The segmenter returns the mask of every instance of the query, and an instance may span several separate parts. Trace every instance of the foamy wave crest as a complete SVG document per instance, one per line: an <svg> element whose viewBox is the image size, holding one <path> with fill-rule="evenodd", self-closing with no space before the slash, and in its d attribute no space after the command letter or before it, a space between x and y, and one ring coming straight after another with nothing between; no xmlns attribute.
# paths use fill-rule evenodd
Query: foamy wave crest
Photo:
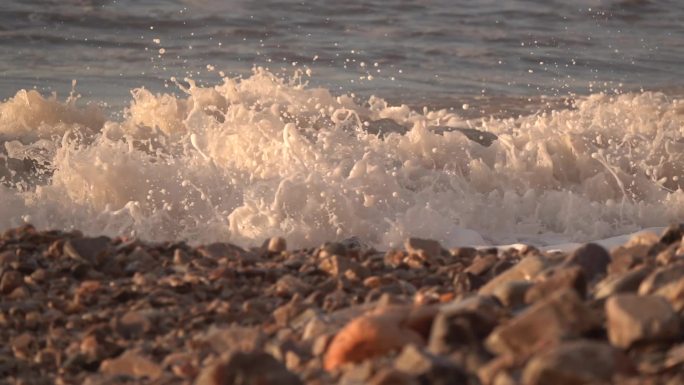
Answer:
<svg viewBox="0 0 684 385"><path fill-rule="evenodd" d="M256 245L269 236L286 236L294 246L314 245L327 240L358 236L373 244L396 245L409 235L435 238L447 245L526 242L540 244L597 239L684 219L684 103L651 92L613 96L598 94L576 101L571 108L509 119L484 118L470 121L449 110L415 111L406 106L392 106L376 96L362 103L349 96L335 96L325 89L307 87L299 74L287 80L259 68L247 79L226 78L216 87L180 86L185 96L156 95L144 89L132 90L132 100L121 121L108 121L97 109L78 107L74 97L62 102L25 90L0 105L0 138L5 146L0 157L0 226L7 227L29 221L42 228L77 228L93 234L133 234L151 240L184 239L196 243L224 240Z"/></svg>

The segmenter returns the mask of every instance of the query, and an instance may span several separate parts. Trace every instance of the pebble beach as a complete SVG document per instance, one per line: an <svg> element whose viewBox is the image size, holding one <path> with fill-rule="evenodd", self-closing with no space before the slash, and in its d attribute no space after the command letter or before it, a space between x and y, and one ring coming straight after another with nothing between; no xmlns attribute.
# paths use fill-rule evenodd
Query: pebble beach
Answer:
<svg viewBox="0 0 684 385"><path fill-rule="evenodd" d="M443 248L438 241L409 237L402 248L376 251L354 238L306 249L290 250L284 238L268 238L261 247L245 248L225 242L192 247L183 242L149 242L123 237L85 237L81 232L40 231L28 225L3 232L0 242L0 378L11 384L191 384L204 385L443 384L522 385L577 384L684 384L684 225L671 226L661 234L642 233L610 251L590 242L569 253L541 251L532 246L507 249Z"/></svg>

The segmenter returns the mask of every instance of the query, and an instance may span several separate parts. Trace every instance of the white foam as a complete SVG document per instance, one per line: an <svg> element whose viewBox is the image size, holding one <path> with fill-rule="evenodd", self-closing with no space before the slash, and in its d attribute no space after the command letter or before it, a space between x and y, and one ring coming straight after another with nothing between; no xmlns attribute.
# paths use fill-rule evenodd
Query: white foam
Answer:
<svg viewBox="0 0 684 385"><path fill-rule="evenodd" d="M597 94L577 101L574 108L508 119L466 120L448 110L415 112L405 106L390 106L378 97L359 104L348 96L335 96L325 89L307 88L298 77L286 81L258 68L252 76L243 80L227 79L215 87L197 87L191 82L183 97L153 94L143 89L132 90L133 98L121 121L105 121L94 108L78 108L73 98L63 103L30 91L19 91L16 96L0 105L0 137L5 143L6 163L27 158L39 163L42 177L35 177L36 167L0 166L8 187L0 187L0 227L10 227L28 219L41 228L77 228L93 234L131 233L151 240L186 239L194 243L224 240L255 245L274 234L287 237L293 246L315 245L323 241L356 235L376 245L398 245L409 235L436 238L445 245L530 243L543 246L607 238L684 219L684 105L663 94L650 92L612 96ZM499 137L487 148L456 131L435 130L435 126L483 129ZM378 119L391 119L406 131L377 136L369 133Z"/></svg>

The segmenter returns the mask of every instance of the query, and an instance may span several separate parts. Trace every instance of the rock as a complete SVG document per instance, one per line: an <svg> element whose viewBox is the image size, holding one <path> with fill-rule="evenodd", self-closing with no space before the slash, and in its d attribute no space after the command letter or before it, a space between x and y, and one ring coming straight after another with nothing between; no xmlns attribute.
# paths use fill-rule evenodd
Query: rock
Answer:
<svg viewBox="0 0 684 385"><path fill-rule="evenodd" d="M616 360L618 352L608 344L586 340L578 340L564 343L549 351L537 355L529 361L524 370L521 382L525 385L573 385L610 383L617 365Z"/></svg>
<svg viewBox="0 0 684 385"><path fill-rule="evenodd" d="M593 243L589 243L580 247L565 259L563 265L575 265L580 267L584 272L587 281L591 282L600 277L606 274L607 268L611 261L611 257L607 250L601 246Z"/></svg>
<svg viewBox="0 0 684 385"><path fill-rule="evenodd" d="M565 338L578 337L600 326L600 320L581 300L574 290L567 289L552 294L551 296L534 304L511 320L497 327L489 336L486 341L486 345L491 351L501 354L508 354L516 356L525 356L547 346L556 344Z"/></svg>
<svg viewBox="0 0 684 385"><path fill-rule="evenodd" d="M684 223L680 224L674 224L670 226L664 231L659 240L659 242L665 245L669 245L676 242L680 242L684 234Z"/></svg>
<svg viewBox="0 0 684 385"><path fill-rule="evenodd" d="M431 309L425 316L418 315L422 310L412 308L404 306L388 306L352 320L336 334L329 346L324 358L324 366L326 370L331 371L348 362L360 362L368 358L385 354L389 352L398 350L408 344L415 344L421 346L425 344L425 338L417 331L425 327L421 324L424 318L435 317Z"/></svg>
<svg viewBox="0 0 684 385"><path fill-rule="evenodd" d="M194 384L196 385L301 385L302 383L299 377L287 370L285 366L270 355L263 352L255 351L253 352L239 352L232 354L229 358L220 361L202 370Z"/></svg>
<svg viewBox="0 0 684 385"><path fill-rule="evenodd" d="M214 352L221 354L230 351L252 351L262 349L265 343L265 337L259 328L234 325L226 327L211 326L207 332L198 339L211 346Z"/></svg>
<svg viewBox="0 0 684 385"><path fill-rule="evenodd" d="M128 350L120 356L116 358L103 361L100 366L100 371L105 374L117 376L124 375L139 378L146 378L150 380L155 380L161 377L162 373L163 373L161 367L146 357L134 351Z"/></svg>
<svg viewBox="0 0 684 385"><path fill-rule="evenodd" d="M25 282L23 276L20 272L13 270L8 270L3 273L0 279L0 293L5 294L9 294L19 287Z"/></svg>
<svg viewBox="0 0 684 385"><path fill-rule="evenodd" d="M420 383L431 384L457 384L466 383L468 379L467 375L460 368L444 358L437 357L423 351L414 345L406 345L394 362L394 367L398 370L417 378Z"/></svg>
<svg viewBox="0 0 684 385"><path fill-rule="evenodd" d="M479 294L493 294L497 286L504 283L512 281L531 280L539 273L553 264L554 262L543 256L537 255L533 255L523 258L519 263L493 278L489 282L479 289Z"/></svg>
<svg viewBox="0 0 684 385"><path fill-rule="evenodd" d="M448 354L459 348L463 347L468 348L479 347L483 339L493 330L497 323L497 319L486 313L475 310L465 310L450 313L442 312L438 313L432 324L428 346L428 350L434 354Z"/></svg>
<svg viewBox="0 0 684 385"><path fill-rule="evenodd" d="M641 283L652 271L651 267L644 266L627 272L611 276L610 275L596 285L595 290L594 297L598 299L605 298L620 293L628 293L637 292Z"/></svg>
<svg viewBox="0 0 684 385"><path fill-rule="evenodd" d="M676 311L684 310L684 264L680 264L665 267L658 269L645 278L639 287L639 295L647 295L654 294L659 295L665 298L669 301Z"/></svg>
<svg viewBox="0 0 684 385"><path fill-rule="evenodd" d="M614 249L611 253L611 262L607 267L607 271L609 275L625 273L629 271L636 266L642 263L645 257L647 257L648 252L652 246L640 245L635 245L637 246L627 247L621 246Z"/></svg>
<svg viewBox="0 0 684 385"><path fill-rule="evenodd" d="M101 236L99 237L91 238L87 237L79 238L73 238L68 240L64 243L63 250L64 254L69 257L78 261L92 265L98 265L102 264L110 251L111 245L110 247L111 240L107 237Z"/></svg>
<svg viewBox="0 0 684 385"><path fill-rule="evenodd" d="M245 259L246 255L246 251L238 246L228 243L219 242L215 242L210 244L199 247L197 250L203 257L214 260L218 260L223 258L234 259Z"/></svg>
<svg viewBox="0 0 684 385"><path fill-rule="evenodd" d="M279 254L282 252L287 250L287 243L285 239L281 237L272 237L267 241L267 245L266 249L268 253L275 254Z"/></svg>
<svg viewBox="0 0 684 385"><path fill-rule="evenodd" d="M584 274L584 270L577 266L560 267L549 269L546 274L542 274L534 285L525 292L524 297L524 302L530 304L547 297L558 290L573 289L583 300L586 296L587 292L587 283Z"/></svg>
<svg viewBox="0 0 684 385"><path fill-rule="evenodd" d="M141 310L137 311L129 311L119 318L115 323L114 329L125 338L129 339L142 337L146 333L152 330L155 326L155 315L153 311L148 311Z"/></svg>
<svg viewBox="0 0 684 385"><path fill-rule="evenodd" d="M318 257L324 259L335 255L347 258L347 248L344 243L336 242L326 242L319 248Z"/></svg>
<svg viewBox="0 0 684 385"><path fill-rule="evenodd" d="M291 296L295 294L300 294L301 296L305 296L309 294L313 289L309 284L305 282L293 275L288 274L281 277L275 284L275 290L277 295L282 296Z"/></svg>
<svg viewBox="0 0 684 385"><path fill-rule="evenodd" d="M352 265L352 261L345 257L336 254L321 258L319 264L319 268L335 278L345 273Z"/></svg>
<svg viewBox="0 0 684 385"><path fill-rule="evenodd" d="M508 281L497 286L492 294L505 306L512 309L525 305L526 292L534 285L533 282L527 281Z"/></svg>
<svg viewBox="0 0 684 385"><path fill-rule="evenodd" d="M487 254L483 255L478 255L472 262L464 271L464 272L479 276L485 275L499 260L498 256L495 254Z"/></svg>
<svg viewBox="0 0 684 385"><path fill-rule="evenodd" d="M620 294L607 299L605 305L607 330L610 341L613 345L622 348L628 348L636 343L656 341L679 337L680 333L680 326L678 317L668 302L664 298L657 296L639 296L632 294Z"/></svg>
<svg viewBox="0 0 684 385"><path fill-rule="evenodd" d="M424 260L428 260L432 258L436 258L440 256L442 252L442 248L440 243L436 240L417 238L411 237L406 240L404 245L406 250L411 254L415 254L421 256Z"/></svg>
<svg viewBox="0 0 684 385"><path fill-rule="evenodd" d="M30 333L22 333L12 339L11 344L11 348L13 353L16 358L25 359L30 358L36 348L36 341L34 336Z"/></svg>
<svg viewBox="0 0 684 385"><path fill-rule="evenodd" d="M384 368L377 373L368 381L368 385L420 385L417 379L407 374L397 370L388 368Z"/></svg>

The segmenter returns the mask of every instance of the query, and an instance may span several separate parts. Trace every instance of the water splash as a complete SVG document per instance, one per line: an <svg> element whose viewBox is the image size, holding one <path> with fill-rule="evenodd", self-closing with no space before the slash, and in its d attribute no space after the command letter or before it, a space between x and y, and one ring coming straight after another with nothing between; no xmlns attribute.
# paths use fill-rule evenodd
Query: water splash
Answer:
<svg viewBox="0 0 684 385"><path fill-rule="evenodd" d="M446 245L527 242L543 245L608 237L684 219L684 104L661 93L648 92L619 95L596 94L576 101L570 108L506 119L466 119L449 110L412 110L406 106L392 106L377 96L362 103L347 95L336 96L326 89L308 87L299 72L287 80L257 68L250 78L228 79L213 87L201 87L188 80L181 96L152 94L145 89L133 89L131 102L120 121L107 120L95 107L79 107L74 97L63 102L24 89L0 105L0 135L5 145L0 160L0 226L7 227L29 221L42 228L77 228L93 234L132 234L151 240L184 239L196 243L224 240L255 245L273 235L285 236L297 247L356 235L375 245L397 245L408 235L436 238Z"/></svg>

